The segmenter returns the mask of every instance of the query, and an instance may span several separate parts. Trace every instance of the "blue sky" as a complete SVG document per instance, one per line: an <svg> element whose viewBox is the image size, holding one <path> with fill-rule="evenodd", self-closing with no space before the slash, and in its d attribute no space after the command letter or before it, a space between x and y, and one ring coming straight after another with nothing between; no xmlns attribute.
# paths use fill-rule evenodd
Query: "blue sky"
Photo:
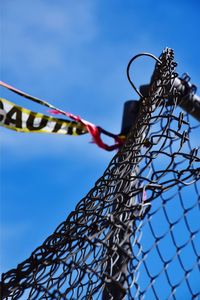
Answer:
<svg viewBox="0 0 200 300"><path fill-rule="evenodd" d="M1 80L27 92L50 102L56 106L80 116L115 133L120 132L123 105L124 101L138 98L127 81L125 72L128 61L134 55L140 52L150 52L158 56L166 46L174 48L179 74L187 72L191 75L192 81L198 85L199 81L200 59L199 61L200 46L199 17L200 5L198 0L182 1L160 1L78 0L74 1L62 0L55 1L35 0L7 0L1 3ZM20 134L0 127L1 138L0 159L1 231L1 272L5 272L27 258L35 248L41 244L67 216L77 203L88 191L104 170L114 154L106 152L89 143L91 139L89 135L78 137L38 134ZM146 58L136 62L133 76L137 85L148 82L153 68L153 62ZM43 108L35 105L1 88L1 96L30 109L45 112Z"/></svg>

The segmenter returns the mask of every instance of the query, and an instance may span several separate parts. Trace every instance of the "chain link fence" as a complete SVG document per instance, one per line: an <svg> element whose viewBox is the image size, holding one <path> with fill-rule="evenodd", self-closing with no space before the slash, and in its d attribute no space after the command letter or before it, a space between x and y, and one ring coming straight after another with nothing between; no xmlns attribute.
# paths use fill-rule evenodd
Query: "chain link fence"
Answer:
<svg viewBox="0 0 200 300"><path fill-rule="evenodd" d="M17 267L3 274L1 283L2 299L101 299L105 300L112 299L200 299L200 264L199 260L200 244L200 217L199 204L200 194L197 187L197 182L200 176L199 161L196 146L198 142L197 133L199 129L198 123L192 120L177 107L179 94L173 83L178 76L175 69L174 55L172 49L165 49L159 59L150 88L148 96L141 99L138 115L124 145L113 158L102 176L85 198L80 201L64 222L60 224L53 234L47 238L43 244L34 251L28 259L21 263Z"/></svg>

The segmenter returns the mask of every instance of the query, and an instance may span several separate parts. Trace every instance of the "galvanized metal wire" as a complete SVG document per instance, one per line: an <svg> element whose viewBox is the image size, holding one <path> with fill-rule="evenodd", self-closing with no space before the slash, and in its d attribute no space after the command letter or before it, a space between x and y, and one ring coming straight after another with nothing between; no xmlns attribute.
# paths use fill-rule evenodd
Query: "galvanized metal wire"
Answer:
<svg viewBox="0 0 200 300"><path fill-rule="evenodd" d="M200 195L197 185L200 175L196 133L200 126L189 120L189 116L177 108L178 91L172 86L176 77L174 55L172 49L165 49L159 59L148 97L142 98L137 119L132 128L125 144L113 158L103 175L96 183L94 187L77 205L75 209L45 242L33 252L29 258L13 269L2 275L2 299L140 299L198 299L200 295L200 264L199 260L200 244L200 213L199 209Z"/></svg>

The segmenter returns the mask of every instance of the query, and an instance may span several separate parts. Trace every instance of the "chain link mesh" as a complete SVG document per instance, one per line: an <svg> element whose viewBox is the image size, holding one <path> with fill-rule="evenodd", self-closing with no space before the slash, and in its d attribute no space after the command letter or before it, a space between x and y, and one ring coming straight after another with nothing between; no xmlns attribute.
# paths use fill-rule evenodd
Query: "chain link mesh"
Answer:
<svg viewBox="0 0 200 300"><path fill-rule="evenodd" d="M199 165L200 160L197 156L198 148L193 148L192 144L197 144L197 137L196 133L199 127L176 107L179 95L173 85L176 77L174 55L172 49L165 49L160 57L161 63L157 64L153 82L150 87L149 96L141 99L139 113L125 144L113 158L103 175L96 183L93 189L82 199L64 222L60 224L53 234L46 239L44 243L33 252L29 258L13 269L2 275L2 299L104 299L198 299L200 295L200 265L199 261L200 243L200 223L199 200L200 194L197 188L197 183L200 173Z"/></svg>

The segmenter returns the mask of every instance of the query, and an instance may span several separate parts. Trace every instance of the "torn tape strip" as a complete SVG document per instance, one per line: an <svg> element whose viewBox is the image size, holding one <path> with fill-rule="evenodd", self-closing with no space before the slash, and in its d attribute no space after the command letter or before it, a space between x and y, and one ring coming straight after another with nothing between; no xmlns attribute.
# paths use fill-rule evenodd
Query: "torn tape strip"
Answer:
<svg viewBox="0 0 200 300"><path fill-rule="evenodd" d="M74 121L70 121L58 118L56 118L39 113L34 112L30 110L26 109L7 100L0 97L0 125L16 131L23 132L29 132L52 133L61 134L76 135L80 135L84 134L88 132L87 128L83 125Z"/></svg>
<svg viewBox="0 0 200 300"><path fill-rule="evenodd" d="M57 114L61 114L66 116L85 127L87 130L91 135L93 139L93 142L101 148L107 150L107 151L111 151L115 149L119 149L123 144L125 140L125 137L111 133L96 125L68 112L66 112L60 109L45 101L27 94L20 90L15 88L8 84L1 81L0 80L0 85L6 88L19 95L37 103L47 107L50 108L52 113ZM109 145L103 142L102 137L101 139L101 134L107 135L108 136L114 139L114 143L113 145Z"/></svg>

